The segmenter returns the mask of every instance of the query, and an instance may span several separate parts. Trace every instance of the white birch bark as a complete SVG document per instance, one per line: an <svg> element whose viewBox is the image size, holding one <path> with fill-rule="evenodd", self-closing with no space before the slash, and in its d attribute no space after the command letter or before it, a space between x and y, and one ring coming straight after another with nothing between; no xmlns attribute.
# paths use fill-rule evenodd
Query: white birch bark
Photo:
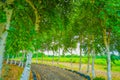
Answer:
<svg viewBox="0 0 120 80"><path fill-rule="evenodd" d="M72 52L72 48L71 50L71 70L73 70L73 60L72 57L73 59L72 55L73 57Z"/></svg>
<svg viewBox="0 0 120 80"><path fill-rule="evenodd" d="M21 59L18 66L21 67L21 62L22 64Z"/></svg>
<svg viewBox="0 0 120 80"><path fill-rule="evenodd" d="M12 14L12 10L7 10L6 8L5 12L6 10L6 17L7 19L5 29L6 29L2 34L0 37L0 77L1 77L2 71L1 70L2 70L3 56L3 55L5 51L6 41L6 39L8 35L7 29L8 30L10 26L10 22ZM1 26L0 25L0 27L1 27Z"/></svg>
<svg viewBox="0 0 120 80"><path fill-rule="evenodd" d="M8 53L7 58L6 64L10 63L9 62L9 55Z"/></svg>
<svg viewBox="0 0 120 80"><path fill-rule="evenodd" d="M27 55L27 59L24 70L23 72L20 80L29 80L30 72L31 65L32 59L32 52L29 52Z"/></svg>
<svg viewBox="0 0 120 80"><path fill-rule="evenodd" d="M14 62L15 66L17 63L16 59Z"/></svg>
<svg viewBox="0 0 120 80"><path fill-rule="evenodd" d="M36 55L36 64L38 64L38 52Z"/></svg>
<svg viewBox="0 0 120 80"><path fill-rule="evenodd" d="M111 60L110 55L109 46L107 46L107 72L108 80L112 80L111 75Z"/></svg>
<svg viewBox="0 0 120 80"><path fill-rule="evenodd" d="M57 65L59 65L61 55L60 54L60 49L59 47L58 58Z"/></svg>
<svg viewBox="0 0 120 80"><path fill-rule="evenodd" d="M10 63L10 64L14 64L14 59L13 61L14 57L13 55Z"/></svg>
<svg viewBox="0 0 120 80"><path fill-rule="evenodd" d="M81 71L81 68L82 64L81 66L82 62L82 50L81 46L79 46L80 52L79 53L80 57L79 62L79 71ZM82 44L81 42L80 45Z"/></svg>
<svg viewBox="0 0 120 80"><path fill-rule="evenodd" d="M24 64L22 60L21 67L24 67Z"/></svg>
<svg viewBox="0 0 120 80"><path fill-rule="evenodd" d="M22 57L22 61L21 59L22 63L21 61L21 67L24 67L24 65L25 53L24 53Z"/></svg>
<svg viewBox="0 0 120 80"><path fill-rule="evenodd" d="M94 39L94 35L92 35L92 50L93 48L92 55L92 79L96 78L95 77L95 71L94 66L95 56L95 52Z"/></svg>
<svg viewBox="0 0 120 80"><path fill-rule="evenodd" d="M79 53L80 57L79 62L79 71L81 71L82 65L82 48L83 40L83 36L82 34L81 39L79 37L80 42L79 49Z"/></svg>
<svg viewBox="0 0 120 80"><path fill-rule="evenodd" d="M109 48L110 40L110 32L108 32L108 35L106 34L107 32L105 28L103 30L103 35L104 43L106 48L107 58L107 80L112 80L111 71L111 63L110 52Z"/></svg>
<svg viewBox="0 0 120 80"><path fill-rule="evenodd" d="M95 55L95 51L93 51L92 56L92 79L96 78L95 77L95 71L94 67Z"/></svg>
<svg viewBox="0 0 120 80"><path fill-rule="evenodd" d="M87 69L87 73L91 72L90 71L90 47L88 45L88 60Z"/></svg>
<svg viewBox="0 0 120 80"><path fill-rule="evenodd" d="M54 65L54 57L55 51L53 49L53 53L52 62L53 67Z"/></svg>

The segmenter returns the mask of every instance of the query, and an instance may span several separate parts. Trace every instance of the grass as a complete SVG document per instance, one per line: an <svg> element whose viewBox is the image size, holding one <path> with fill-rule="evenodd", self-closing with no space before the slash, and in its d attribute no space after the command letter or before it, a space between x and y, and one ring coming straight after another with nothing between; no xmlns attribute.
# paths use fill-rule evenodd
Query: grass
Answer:
<svg viewBox="0 0 120 80"><path fill-rule="evenodd" d="M69 57L61 57L59 61L62 62L71 62L72 61L74 63L79 63L79 57L73 57L72 59ZM96 58L95 60L95 64L102 65L106 65L106 59L104 58ZM82 63L85 64L86 64L88 60L87 57L83 57L82 59ZM112 63L112 66L120 66L120 59L119 61L115 61L115 64ZM52 61L52 57L44 57L44 59L43 57L44 61ZM58 57L54 57L54 61L58 61ZM39 56L38 60L42 60L41 56L40 58ZM92 63L92 59L90 59L90 63ZM33 58L33 60L36 60L36 58Z"/></svg>
<svg viewBox="0 0 120 80"><path fill-rule="evenodd" d="M107 66L106 68L107 63L106 65L106 61L105 57L99 57L97 56L95 60L95 65L96 63L95 68L97 69L106 71L106 70ZM70 64L71 60L73 63L77 63L78 65L79 61L79 57L72 57L72 60L71 58L71 57L61 57L59 61L62 62L69 62ZM112 67L112 71L115 72L120 72L120 67L119 69L120 64L120 60L114 62L117 64L111 63ZM82 64L87 64L87 57L82 57ZM46 61L52 61L52 57L44 57L43 60ZM54 61L58 61L58 57L55 56L54 59ZM42 58L40 57L38 57L38 60L42 61ZM90 65L92 63L92 59L90 59ZM36 60L35 56L33 59L34 60ZM17 60L19 60L19 58L14 59Z"/></svg>
<svg viewBox="0 0 120 80"><path fill-rule="evenodd" d="M107 70L106 58L104 57L96 57L95 62L95 67L96 75L97 77L93 80L107 80L107 74L106 76L107 72L106 74ZM71 69L70 64L71 60L73 63L72 71L73 70L74 70L78 71L79 69L79 57L72 57L72 60L71 57L61 57L59 61L60 61L60 62L59 66L58 64L54 64L54 66L58 66L62 68L66 68ZM111 80L120 80L119 75L120 77L120 60L117 61L116 59L115 63L117 64L111 63L112 67L111 66L112 70L112 77L113 79ZM85 71L86 73L87 63L87 57L82 57L82 63L83 69L82 67L82 72L86 74ZM52 57L43 57L43 63L48 65L52 65L52 59L53 61ZM54 59L55 63L56 62L58 61L58 57L55 56ZM42 57L38 57L39 62L42 63ZM33 62L35 62L36 58L34 57L32 58ZM90 63L91 65L92 61L90 58ZM17 57L15 60L19 60ZM91 77L91 72L90 75Z"/></svg>
<svg viewBox="0 0 120 80"><path fill-rule="evenodd" d="M20 80L21 75L23 71L23 68L19 67L15 65L12 65L4 64L2 70L2 76L0 80ZM30 79L28 80L33 80L32 73L30 73Z"/></svg>

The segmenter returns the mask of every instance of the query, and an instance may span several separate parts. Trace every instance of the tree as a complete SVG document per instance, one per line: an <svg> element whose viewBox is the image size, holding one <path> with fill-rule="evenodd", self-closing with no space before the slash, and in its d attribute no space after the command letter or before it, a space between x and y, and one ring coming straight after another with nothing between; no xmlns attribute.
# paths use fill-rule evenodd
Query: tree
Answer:
<svg viewBox="0 0 120 80"><path fill-rule="evenodd" d="M6 47L5 43L6 45L6 39L8 35L8 31L6 30L9 30L11 19L12 14L13 10L8 8L7 9L7 5L6 7L4 0L2 3L0 0L0 7L3 7L4 11L2 10L0 10L2 12L1 16L2 18L0 24L1 28L0 26L1 30L0 28L1 32L0 30L0 78L2 73L1 71L2 69L3 56L5 51L5 45ZM13 0L9 0L11 1L6 1L6 4L9 5L13 3Z"/></svg>

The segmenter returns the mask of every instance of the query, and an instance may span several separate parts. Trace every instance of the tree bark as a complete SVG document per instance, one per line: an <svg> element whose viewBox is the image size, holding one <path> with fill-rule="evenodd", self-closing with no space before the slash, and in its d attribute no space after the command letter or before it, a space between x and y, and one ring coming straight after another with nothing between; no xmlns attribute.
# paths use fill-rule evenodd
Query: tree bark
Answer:
<svg viewBox="0 0 120 80"><path fill-rule="evenodd" d="M79 71L81 71L82 65L82 47L83 41L83 37L82 35L81 40L79 37L80 42L79 51L80 49L79 56L80 54L79 65Z"/></svg>
<svg viewBox="0 0 120 80"><path fill-rule="evenodd" d="M72 52L72 48L71 50L71 70L73 70L73 60L72 57L73 59L72 55L73 57Z"/></svg>
<svg viewBox="0 0 120 80"><path fill-rule="evenodd" d="M21 67L22 62L21 59L18 66Z"/></svg>
<svg viewBox="0 0 120 80"><path fill-rule="evenodd" d="M38 64L38 52L36 55L36 64Z"/></svg>
<svg viewBox="0 0 120 80"><path fill-rule="evenodd" d="M60 57L60 49L59 47L58 58L57 65L59 65Z"/></svg>
<svg viewBox="0 0 120 80"><path fill-rule="evenodd" d="M31 65L32 59L32 52L29 52L27 55L27 59L24 70L20 79L21 80L29 80L30 72Z"/></svg>
<svg viewBox="0 0 120 80"><path fill-rule="evenodd" d="M18 66L21 67L22 63L22 59L20 54L19 57L20 55L20 61Z"/></svg>
<svg viewBox="0 0 120 80"><path fill-rule="evenodd" d="M87 73L91 72L90 71L90 46L88 46L88 62L87 69Z"/></svg>
<svg viewBox="0 0 120 80"><path fill-rule="evenodd" d="M3 55L5 51L6 39L8 35L7 29L8 30L10 26L10 22L12 14L12 10L7 10L6 8L5 12L6 10L6 19L7 17L6 25L4 25L4 29L5 29L1 36L0 37L0 78L2 73L2 69L3 57L5 55Z"/></svg>
<svg viewBox="0 0 120 80"><path fill-rule="evenodd" d="M107 37L106 33L107 33L105 28L104 27L103 32L104 44L105 44L107 56L107 74L108 80L111 80L112 79L111 74L111 63L110 52L109 48L110 40L110 32L109 32Z"/></svg>
<svg viewBox="0 0 120 80"><path fill-rule="evenodd" d="M9 62L9 55L8 53L7 58L6 64L10 63Z"/></svg>
<svg viewBox="0 0 120 80"><path fill-rule="evenodd" d="M54 55L55 53L53 49L53 53L52 64L54 67Z"/></svg>
<svg viewBox="0 0 120 80"><path fill-rule="evenodd" d="M27 4L28 2L30 6L31 6L34 11L35 17L36 17L35 24L35 30L38 31L39 29L38 30L40 21L40 15L38 14L38 10L37 9L34 5L30 0L26 0Z"/></svg>
<svg viewBox="0 0 120 80"><path fill-rule="evenodd" d="M92 79L96 78L95 77L95 71L94 67L95 55L95 50L94 39L94 35L92 35L92 46L93 50L92 55Z"/></svg>
<svg viewBox="0 0 120 80"><path fill-rule="evenodd" d="M79 71L81 71L82 61L82 55L81 51L82 53L82 48L80 46L80 52L79 53L80 57L79 62ZM80 43L80 45L81 45L81 44Z"/></svg>
<svg viewBox="0 0 120 80"><path fill-rule="evenodd" d="M24 62L25 56L25 52L24 52L22 60L21 67L24 67Z"/></svg>
<svg viewBox="0 0 120 80"><path fill-rule="evenodd" d="M14 62L13 58L14 60L14 56L13 55L10 63L11 64L15 63Z"/></svg>
<svg viewBox="0 0 120 80"><path fill-rule="evenodd" d="M44 53L42 56L42 64L44 64Z"/></svg>

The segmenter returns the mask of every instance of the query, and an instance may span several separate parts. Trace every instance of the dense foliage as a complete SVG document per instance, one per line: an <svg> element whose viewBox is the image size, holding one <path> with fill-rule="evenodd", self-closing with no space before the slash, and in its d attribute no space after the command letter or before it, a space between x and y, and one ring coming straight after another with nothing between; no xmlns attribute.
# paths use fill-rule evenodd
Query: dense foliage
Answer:
<svg viewBox="0 0 120 80"><path fill-rule="evenodd" d="M28 51L28 50L35 51L39 50L44 51L44 50L56 52L60 50L61 48L64 55L66 51L72 54L72 50L76 48L78 43L80 43L80 50L83 50L84 53L81 54L87 54L91 53L92 56L93 51L94 49L96 54L106 54L106 55L111 52L116 52L120 53L120 4L119 0L3 0L1 1L0 2L0 37L4 29L2 29L2 24L7 21L6 20L6 15L5 10L7 9L11 9L13 10L12 19L11 17L10 27L8 31L9 32L6 43L6 48L5 55L10 54L15 55L21 51L25 50ZM111 58L114 63L115 58L111 57ZM110 56L109 54L108 57Z"/></svg>

